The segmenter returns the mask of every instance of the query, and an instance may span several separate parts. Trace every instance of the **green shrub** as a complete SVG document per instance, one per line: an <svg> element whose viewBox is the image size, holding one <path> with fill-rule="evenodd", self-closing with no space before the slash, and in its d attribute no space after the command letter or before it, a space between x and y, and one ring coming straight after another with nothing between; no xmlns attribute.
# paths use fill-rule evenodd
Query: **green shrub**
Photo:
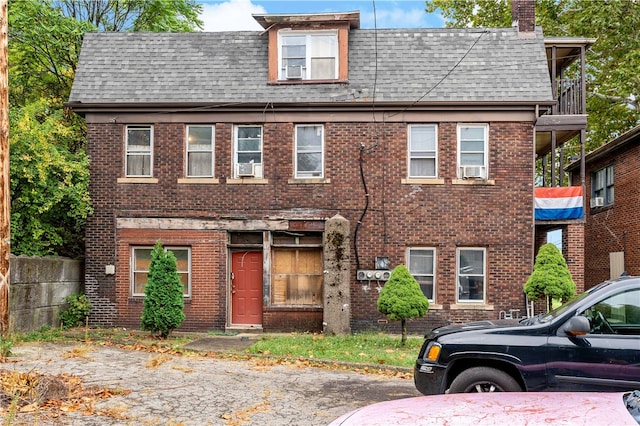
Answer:
<svg viewBox="0 0 640 426"><path fill-rule="evenodd" d="M404 265L398 265L392 271L390 278L383 287L377 302L378 311L385 315L392 321L401 321L402 333L402 344L404 345L407 339L406 320L421 317L425 315L428 309L429 305L428 299L423 293L418 283L408 270Z"/></svg>
<svg viewBox="0 0 640 426"><path fill-rule="evenodd" d="M145 296L141 321L141 329L158 333L161 338L166 338L172 330L180 326L185 319L184 308L183 287L177 269L176 259L173 253L169 251L165 251L161 242L157 242L151 253L151 263L149 269L148 280L145 286Z"/></svg>
<svg viewBox="0 0 640 426"><path fill-rule="evenodd" d="M63 329L68 329L82 325L89 314L91 309L91 301L85 294L73 294L66 297L65 300L67 307L60 312L60 318Z"/></svg>
<svg viewBox="0 0 640 426"><path fill-rule="evenodd" d="M576 291L576 286L572 278L565 260L558 248L553 243L548 243L541 246L536 257L533 271L524 286L524 291L531 300L544 299L546 302L550 311L553 298L565 301L575 295Z"/></svg>
<svg viewBox="0 0 640 426"><path fill-rule="evenodd" d="M4 337L0 336L0 359L8 358L11 354L11 349L13 345L13 341L7 337L5 335Z"/></svg>

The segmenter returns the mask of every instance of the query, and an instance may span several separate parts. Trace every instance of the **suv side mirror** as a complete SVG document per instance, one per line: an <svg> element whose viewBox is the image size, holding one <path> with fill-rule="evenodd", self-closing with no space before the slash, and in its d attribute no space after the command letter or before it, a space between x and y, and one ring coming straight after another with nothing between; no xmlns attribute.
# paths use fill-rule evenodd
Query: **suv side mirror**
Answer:
<svg viewBox="0 0 640 426"><path fill-rule="evenodd" d="M586 317L582 316L574 316L567 322L563 329L566 334L573 336L579 336L586 335L590 331L591 327L589 321Z"/></svg>

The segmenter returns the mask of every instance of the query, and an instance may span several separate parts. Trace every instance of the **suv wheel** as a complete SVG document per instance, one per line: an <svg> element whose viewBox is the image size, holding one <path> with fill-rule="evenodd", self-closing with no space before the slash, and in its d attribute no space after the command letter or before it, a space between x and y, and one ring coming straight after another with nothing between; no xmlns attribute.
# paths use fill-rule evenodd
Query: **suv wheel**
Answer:
<svg viewBox="0 0 640 426"><path fill-rule="evenodd" d="M487 392L518 392L523 390L515 379L514 379L506 373L497 369L488 367L474 367L463 371L454 379L450 386L449 393L464 393Z"/></svg>

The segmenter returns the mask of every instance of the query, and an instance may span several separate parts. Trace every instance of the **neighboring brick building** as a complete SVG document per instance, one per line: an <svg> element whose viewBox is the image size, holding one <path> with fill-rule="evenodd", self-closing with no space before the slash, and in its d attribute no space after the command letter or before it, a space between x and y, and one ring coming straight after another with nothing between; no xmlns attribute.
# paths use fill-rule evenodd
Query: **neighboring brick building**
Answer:
<svg viewBox="0 0 640 426"><path fill-rule="evenodd" d="M444 323L498 317L500 311L525 308L522 287L530 273L534 256L533 185L535 152L549 149L534 126L555 106L546 53L550 48L529 18L517 20L523 28L370 30L360 30L358 12L305 15L256 15L265 32L177 33L108 33L86 34L69 106L85 117L88 128L87 150L91 160L91 193L95 212L87 224L86 291L93 301L92 324L139 326L151 245L160 240L176 254L185 287L185 330L263 329L269 331L335 329L334 322L347 320L347 330L375 329L386 320L375 308L385 269L406 263L432 302L426 318L410 322L410 330L421 331ZM344 234L325 230L345 217L351 227Z"/></svg>
<svg viewBox="0 0 640 426"><path fill-rule="evenodd" d="M640 127L636 127L585 156L587 208L585 235L585 287L589 288L607 279L618 277L624 272L630 275L640 275L640 213L637 209L640 205L640 133ZM577 180L578 163L574 163L568 169L574 174L573 179Z"/></svg>

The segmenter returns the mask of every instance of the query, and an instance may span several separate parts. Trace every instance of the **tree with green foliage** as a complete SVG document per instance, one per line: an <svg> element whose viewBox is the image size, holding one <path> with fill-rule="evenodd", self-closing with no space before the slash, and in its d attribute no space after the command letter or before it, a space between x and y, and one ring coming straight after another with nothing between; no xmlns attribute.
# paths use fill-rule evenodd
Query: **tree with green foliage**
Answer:
<svg viewBox="0 0 640 426"><path fill-rule="evenodd" d="M141 329L158 333L159 337L166 338L174 329L179 327L185 318L184 309L183 286L177 270L177 262L174 254L170 251L165 250L162 243L158 240L151 253L151 262L149 268L148 278L145 288L145 295L141 323Z"/></svg>
<svg viewBox="0 0 640 426"><path fill-rule="evenodd" d="M565 301L574 296L576 292L576 286L572 278L564 257L555 244L548 243L541 246L536 257L533 271L524 286L524 291L531 300L545 299L549 310L551 309L553 299L558 299Z"/></svg>
<svg viewBox="0 0 640 426"><path fill-rule="evenodd" d="M624 0L595 1L591 0L536 0L536 24L542 26L545 37L574 37L597 38L597 42L590 48L587 57L587 110L589 115L586 150L592 150L636 126L640 123L640 79L635 77L640 66L640 38L637 33L640 26L640 9L636 1ZM439 12L444 18L446 27L511 27L511 0L426 0L427 13Z"/></svg>
<svg viewBox="0 0 640 426"><path fill-rule="evenodd" d="M185 32L203 28L199 17L202 7L193 0L13 0L8 3L9 41L8 45L9 65L10 128L11 233L13 254L81 256L84 252L84 226L91 209L88 193L88 162L85 152L86 127L81 117L66 112L63 105L68 100L78 61L83 35L89 31L162 31Z"/></svg>
<svg viewBox="0 0 640 426"><path fill-rule="evenodd" d="M51 110L47 101L33 102L22 108L10 108L10 146L11 246L13 254L36 255L60 255L76 258L84 254L84 226L92 210L88 189L89 182L88 159L83 150L73 154L67 148L75 137L75 129L64 116L62 110Z"/></svg>
<svg viewBox="0 0 640 426"><path fill-rule="evenodd" d="M429 303L427 298L423 293L418 283L408 270L404 265L398 265L392 271L389 279L381 290L380 295L377 301L377 310L393 321L401 321L402 335L402 345L406 345L407 335L406 320L416 318L423 317L426 313L429 307Z"/></svg>

